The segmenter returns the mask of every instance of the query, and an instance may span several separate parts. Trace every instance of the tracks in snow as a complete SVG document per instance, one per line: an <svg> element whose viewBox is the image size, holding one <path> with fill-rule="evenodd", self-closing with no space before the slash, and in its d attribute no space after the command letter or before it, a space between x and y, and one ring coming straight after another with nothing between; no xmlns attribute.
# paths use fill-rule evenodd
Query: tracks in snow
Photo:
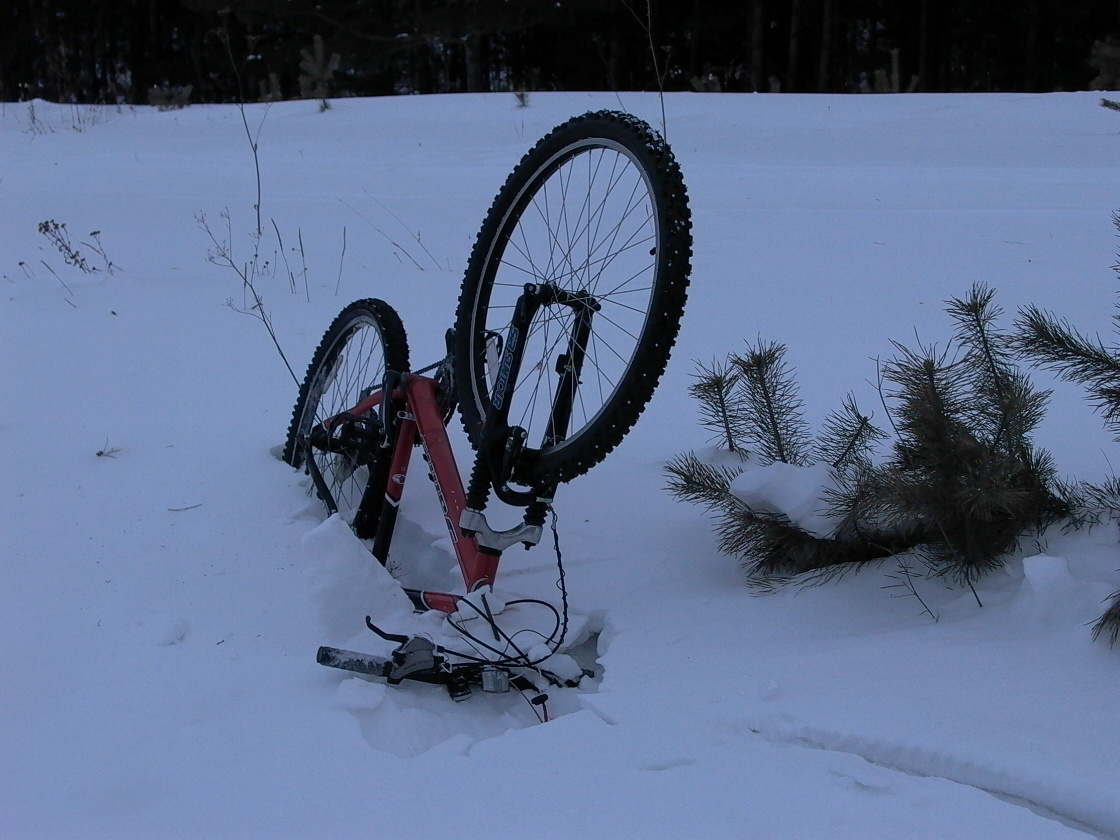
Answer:
<svg viewBox="0 0 1120 840"><path fill-rule="evenodd" d="M806 748L857 756L876 766L917 776L940 778L975 788L1102 840L1120 840L1120 813L1114 797L1103 797L1090 790L1076 788L1045 777L994 766L980 761L964 759L923 746L898 744L797 723L786 719L765 719L749 722L749 730L772 741Z"/></svg>

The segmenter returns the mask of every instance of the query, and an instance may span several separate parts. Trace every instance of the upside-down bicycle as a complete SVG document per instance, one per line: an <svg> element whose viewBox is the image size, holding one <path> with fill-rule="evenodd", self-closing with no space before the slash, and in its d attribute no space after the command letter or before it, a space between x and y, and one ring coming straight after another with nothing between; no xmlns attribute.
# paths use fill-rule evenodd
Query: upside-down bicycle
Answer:
<svg viewBox="0 0 1120 840"><path fill-rule="evenodd" d="M423 637L393 634L366 618L369 629L398 646L389 657L321 647L318 662L398 683L406 679L446 685L454 699L465 699L476 685L493 692L533 688L541 704L544 684L577 684L581 675L548 666L564 642L568 602L562 586L563 614L551 605L557 626L531 650L500 629L492 614L493 586L502 551L519 543L538 544L557 487L594 467L623 439L647 404L668 361L685 302L691 255L691 228L686 192L678 166L666 142L640 119L618 112L598 111L567 120L536 144L511 173L489 210L470 257L444 359L411 373L406 335L396 311L379 299L351 302L332 322L313 356L295 406L283 456L290 465L305 470L329 513L344 512L358 537L370 541L373 557L386 564L412 449L422 446L463 578L462 594L406 589L416 609L482 617L492 640L455 625L470 646L456 650ZM464 489L445 428L457 406L476 456ZM507 531L490 528L484 511L491 493L507 505L524 508L523 522Z"/></svg>

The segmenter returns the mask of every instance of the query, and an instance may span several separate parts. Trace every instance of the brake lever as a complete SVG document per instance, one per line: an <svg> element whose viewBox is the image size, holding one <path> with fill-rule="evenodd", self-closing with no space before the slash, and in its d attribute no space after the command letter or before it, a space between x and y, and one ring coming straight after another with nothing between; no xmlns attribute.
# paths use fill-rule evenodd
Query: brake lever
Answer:
<svg viewBox="0 0 1120 840"><path fill-rule="evenodd" d="M414 673L433 670L437 664L436 647L430 640L419 637L413 637L391 654L395 666L386 678L390 684L397 684Z"/></svg>

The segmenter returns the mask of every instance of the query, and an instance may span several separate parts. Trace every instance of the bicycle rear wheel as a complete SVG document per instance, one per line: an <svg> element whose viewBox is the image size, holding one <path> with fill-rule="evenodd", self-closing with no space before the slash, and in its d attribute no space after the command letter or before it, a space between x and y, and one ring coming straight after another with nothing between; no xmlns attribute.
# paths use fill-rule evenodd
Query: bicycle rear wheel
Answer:
<svg viewBox="0 0 1120 840"><path fill-rule="evenodd" d="M508 424L526 429L526 449L513 478L526 486L545 486L570 480L596 465L619 443L643 411L668 361L685 303L691 252L690 216L681 172L666 142L643 122L624 113L600 111L577 117L556 128L525 155L499 192L481 228L464 278L456 316L454 359L462 419L473 444L480 445L484 421L495 411L507 411ZM521 363L512 380L503 351L512 344L522 347ZM513 313L531 299L532 316L527 329L515 329Z"/></svg>
<svg viewBox="0 0 1120 840"><path fill-rule="evenodd" d="M356 522L368 520L376 524L376 512L367 508L381 504L384 486L367 491L372 476L387 472L389 453L379 447L380 426L375 408L334 434L327 434L323 422L348 410L382 387L387 369L403 373L409 369L407 338L399 316L389 305L377 299L363 299L346 306L329 326L313 356L300 390L286 439L283 460L297 468L311 469L306 459L312 459L330 497L325 502Z"/></svg>

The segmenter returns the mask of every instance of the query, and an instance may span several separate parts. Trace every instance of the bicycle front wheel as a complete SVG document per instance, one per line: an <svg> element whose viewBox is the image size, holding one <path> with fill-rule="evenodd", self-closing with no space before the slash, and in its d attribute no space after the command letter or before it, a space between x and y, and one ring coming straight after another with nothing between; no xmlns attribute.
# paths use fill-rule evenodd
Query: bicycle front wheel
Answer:
<svg viewBox="0 0 1120 840"><path fill-rule="evenodd" d="M323 500L351 519L369 518L371 511L359 510L367 505L380 503L384 486L366 494L371 475L378 474L378 461L391 457L379 447L380 425L374 419L377 409L344 428L340 435L327 435L323 426L324 421L350 410L369 395L382 388L386 371L407 372L409 362L407 340L400 318L388 304L376 299L363 299L346 306L329 326L313 356L300 390L286 439L283 459L293 467L308 469L307 459L311 458L331 498Z"/></svg>
<svg viewBox="0 0 1120 840"><path fill-rule="evenodd" d="M543 486L568 481L600 462L625 436L647 404L666 365L679 328L690 268L691 226L685 186L678 166L666 142L643 122L627 114L603 111L578 116L555 129L526 154L499 192L483 224L467 268L456 315L455 364L462 418L472 442L478 447L486 419L496 410L508 411L508 425L525 428L527 455L514 477L524 485ZM510 383L500 360L512 342L520 348L520 362ZM532 316L527 328L514 329L515 311L524 310L527 296L532 296Z"/></svg>

